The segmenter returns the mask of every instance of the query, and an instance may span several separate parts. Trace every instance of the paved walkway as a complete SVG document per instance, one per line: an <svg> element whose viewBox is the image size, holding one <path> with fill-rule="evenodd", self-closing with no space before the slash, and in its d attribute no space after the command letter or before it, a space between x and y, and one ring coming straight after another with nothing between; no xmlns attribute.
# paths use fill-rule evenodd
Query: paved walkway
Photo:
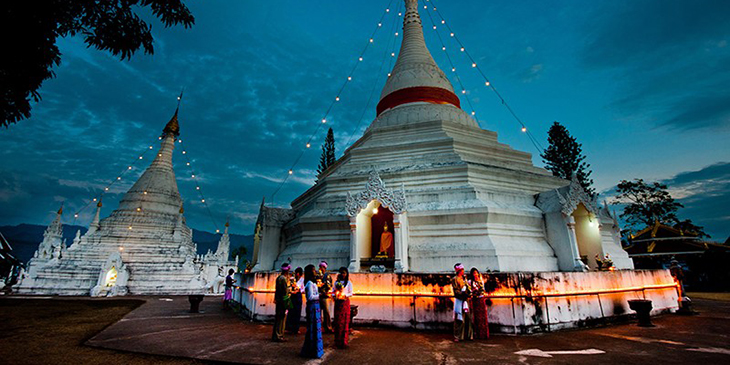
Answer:
<svg viewBox="0 0 730 365"><path fill-rule="evenodd" d="M703 313L698 316L667 315L654 319L655 328L642 328L629 324L528 336L496 335L489 340L453 344L448 333L383 329L357 329L348 350L333 349L333 335L325 335L325 357L320 360L308 361L297 356L303 340L303 335L289 336L287 343L274 343L269 340L272 326L245 321L231 312L223 310L219 298L208 298L200 305L204 313L196 314L186 313L189 306L186 296L185 297L145 298L147 302L88 341L88 345L112 349L153 354L190 357L196 359L238 363L269 364L327 363L338 364L427 364L526 363L535 364L588 362L592 363L643 364L650 362L666 364L702 363L703 365L730 362L730 302L696 300L696 308Z"/></svg>

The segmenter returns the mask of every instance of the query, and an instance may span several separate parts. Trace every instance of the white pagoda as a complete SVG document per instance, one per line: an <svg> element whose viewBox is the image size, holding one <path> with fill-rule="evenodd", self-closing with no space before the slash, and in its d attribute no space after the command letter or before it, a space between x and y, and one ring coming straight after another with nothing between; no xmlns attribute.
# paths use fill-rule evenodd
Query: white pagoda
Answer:
<svg viewBox="0 0 730 365"><path fill-rule="evenodd" d="M198 256L192 237L192 230L187 226L183 212L183 202L179 193L172 163L173 150L179 134L178 110L165 127L161 136L161 146L154 160L121 200L118 208L108 217L100 220L101 200L97 203L97 210L86 234L82 235L78 232L72 244L67 247L61 236L61 208L44 234L44 238L17 286L18 292L32 294L86 295L96 296L136 294L180 294L220 292L225 272L237 266L235 261L229 260L228 222L216 252Z"/></svg>
<svg viewBox="0 0 730 365"><path fill-rule="evenodd" d="M502 271L583 271L596 265L594 257L608 254L618 269L630 269L634 266L620 245L619 227L614 217L586 194L577 182L560 179L533 164L529 153L515 150L498 141L496 132L481 129L476 121L460 108L460 101L447 77L437 65L426 47L417 0L405 0L403 39L398 59L384 87L377 108L377 116L364 133L336 162L318 177L318 183L293 201L290 209L261 207L256 228L253 271L271 271L287 260L297 267L327 259L331 267L345 266L355 272L382 266L392 268L396 272L450 272L456 262L483 270ZM386 253L379 253L380 239L386 225L393 234L394 246Z"/></svg>

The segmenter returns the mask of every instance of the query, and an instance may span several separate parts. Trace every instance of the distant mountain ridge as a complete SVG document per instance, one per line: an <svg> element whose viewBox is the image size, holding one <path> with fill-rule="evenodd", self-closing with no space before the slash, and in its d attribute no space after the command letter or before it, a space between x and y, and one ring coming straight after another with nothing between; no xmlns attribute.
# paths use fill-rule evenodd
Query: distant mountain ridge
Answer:
<svg viewBox="0 0 730 365"><path fill-rule="evenodd" d="M14 254L21 262L26 263L31 259L38 246L43 239L43 234L47 226L31 224L20 224L13 226L0 226L0 231L12 246ZM197 250L199 254L204 254L209 250L214 252L217 249L217 245L221 235L204 231L193 229L193 240L197 245ZM230 251L232 252L242 246L246 248L246 259L251 260L253 249L253 235L247 235L229 234L230 240ZM86 233L87 227L72 225L63 225L63 237L66 241L67 245L71 245L76 234L80 229L82 235Z"/></svg>

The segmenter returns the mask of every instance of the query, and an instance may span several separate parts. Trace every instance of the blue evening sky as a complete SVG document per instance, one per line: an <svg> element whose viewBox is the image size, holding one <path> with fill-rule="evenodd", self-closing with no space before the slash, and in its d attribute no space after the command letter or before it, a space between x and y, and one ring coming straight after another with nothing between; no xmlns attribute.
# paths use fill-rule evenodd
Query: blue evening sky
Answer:
<svg viewBox="0 0 730 365"><path fill-rule="evenodd" d="M354 64L390 0L352 1L242 1L186 1L197 19L192 29L166 28L154 19L155 55L138 54L130 61L120 61L104 52L87 49L79 37L58 40L63 57L55 79L46 82L40 90L44 100L34 106L32 117L0 132L0 224L48 223L62 200L67 205L64 223L74 223L73 214L149 147L173 113L179 91L186 87L180 114L181 137L219 227L230 214L233 232L251 234L262 196L268 199L317 125ZM561 121L582 144L598 191L609 191L622 179L640 178L665 181L687 207L679 215L706 227L716 240L724 241L730 232L730 66L730 1L567 1L440 0L437 8L477 62L543 146L552 121ZM400 41L391 30L403 2L394 0L356 72L327 119L335 131L338 155L360 135L374 117L377 100L388 71L393 40ZM441 33L482 127L498 132L500 141L533 154L534 164L543 165L534 147L483 81L443 26L434 31L430 19L420 7L427 41L435 60L459 88L435 32ZM312 185L325 129L321 129L275 200L275 205L285 205ZM199 199L179 146L174 156L181 194L185 200L187 221L192 227L210 231L215 229ZM116 208L120 197L150 160L145 160L122 179L105 198L104 215ZM76 224L89 224L93 208L83 210ZM365 106L374 87L375 99ZM471 112L461 93L463 107Z"/></svg>

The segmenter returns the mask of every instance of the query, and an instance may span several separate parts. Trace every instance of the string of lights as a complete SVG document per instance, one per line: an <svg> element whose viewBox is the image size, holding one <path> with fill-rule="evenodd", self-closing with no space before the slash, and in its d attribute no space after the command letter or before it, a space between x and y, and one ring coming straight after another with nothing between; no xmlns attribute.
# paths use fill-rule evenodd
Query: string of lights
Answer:
<svg viewBox="0 0 730 365"><path fill-rule="evenodd" d="M432 26L433 31L434 30L441 45L442 50L446 56L452 73L454 73L456 81L457 81L471 111L471 115L475 116L476 113L471 101L463 84L457 72L456 68L441 36L434 21L430 12L426 11L426 15L427 14Z"/></svg>
<svg viewBox="0 0 730 365"><path fill-rule="evenodd" d="M372 101L380 79L379 77L375 77L372 88L369 94L369 96L361 114L357 124L348 138L348 140L345 146L349 147L352 140L357 133L363 121ZM380 75L387 61L390 60L391 64L395 56L395 50L397 35L394 35L387 43L384 48L383 56L380 67L376 75ZM398 12L398 17L393 18L390 34L395 34L395 30L397 26L399 17L402 17L402 12ZM400 7L400 3L396 7L395 11L399 11ZM390 49L390 57L388 57L388 52Z"/></svg>
<svg viewBox="0 0 730 365"><path fill-rule="evenodd" d="M474 67L484 80L484 85L491 89L500 101L505 107L514 119L518 122L521 127L521 131L526 134L538 152L543 152L544 150L541 144L534 136L523 121L496 88L483 71L455 33L443 16L438 10L435 0L425 0L433 4L431 10L438 16L441 21L441 24L445 26L449 33L450 37L456 41L459 47L461 52L465 54L471 63L473 69ZM424 4L424 9L428 10L428 6Z"/></svg>
<svg viewBox="0 0 730 365"><path fill-rule="evenodd" d="M190 169L190 174L192 179L195 184L195 188L198 193L201 202L205 207L217 234L221 232L212 213L208 205L208 201L203 194L200 184L198 176L192 166L191 161L188 155L187 150L183 143L183 139L178 139L178 143L182 146L181 153L185 159L186 164Z"/></svg>
<svg viewBox="0 0 730 365"><path fill-rule="evenodd" d="M119 173L115 179L114 179L103 188L101 192L90 200L82 207L74 213L74 217L73 224L75 224L78 217L84 211L92 204L103 198L103 195L110 190L113 185L121 181L124 176L131 171L134 170L138 162L143 159L147 152L153 149L153 144L150 144L143 152L139 154L137 158L123 170Z"/></svg>
<svg viewBox="0 0 730 365"><path fill-rule="evenodd" d="M288 180L290 176L294 174L294 169L305 153L311 146L312 141L322 127L322 125L327 123L327 119L335 104L341 100L341 95L348 84L352 81L354 72L356 71L360 63L364 62L364 56L370 45L374 42L374 38L378 31L382 27L385 16L391 12L390 6L394 0L390 0L387 7L382 14L374 30L368 40L365 46L358 56L357 60L337 93L335 98L331 102L324 115L312 134L309 137L304 147L297 156L293 163L291 164L287 174L271 195L271 201L273 202L275 196Z"/></svg>

